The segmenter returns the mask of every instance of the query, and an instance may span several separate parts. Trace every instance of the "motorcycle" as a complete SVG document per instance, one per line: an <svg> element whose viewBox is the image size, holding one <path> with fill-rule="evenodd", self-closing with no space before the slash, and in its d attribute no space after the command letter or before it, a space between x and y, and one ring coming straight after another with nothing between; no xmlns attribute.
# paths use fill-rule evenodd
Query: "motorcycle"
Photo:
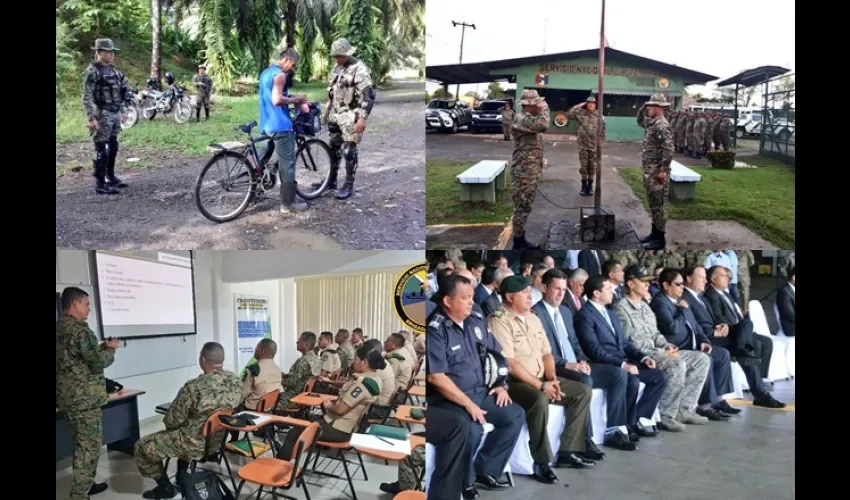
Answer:
<svg viewBox="0 0 850 500"><path fill-rule="evenodd" d="M129 129L137 123L139 116L139 105L136 97L139 93L138 86L134 87L128 86L124 101L124 112L121 121L121 126L123 130Z"/></svg>
<svg viewBox="0 0 850 500"><path fill-rule="evenodd" d="M149 87L148 89L141 92L142 98L141 106L142 114L145 118L151 120L159 113L168 114L173 112L174 119L179 123L184 123L188 121L191 116L191 109L188 99L185 95L185 89L175 82L171 87L164 91L159 91Z"/></svg>

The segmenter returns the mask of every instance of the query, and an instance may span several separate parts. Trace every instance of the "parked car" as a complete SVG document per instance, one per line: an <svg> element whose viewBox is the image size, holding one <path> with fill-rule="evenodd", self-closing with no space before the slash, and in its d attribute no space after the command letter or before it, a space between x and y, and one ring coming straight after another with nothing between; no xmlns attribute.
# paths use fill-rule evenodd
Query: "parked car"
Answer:
<svg viewBox="0 0 850 500"><path fill-rule="evenodd" d="M455 99L437 98L430 101L425 109L426 130L438 130L442 132L450 131L452 133L457 133L460 127L469 127L472 122L472 112L466 103Z"/></svg>
<svg viewBox="0 0 850 500"><path fill-rule="evenodd" d="M501 110L508 101L502 100L489 100L481 102L477 108L472 111L472 121L470 129L473 133L477 133L485 131L502 131L502 117Z"/></svg>

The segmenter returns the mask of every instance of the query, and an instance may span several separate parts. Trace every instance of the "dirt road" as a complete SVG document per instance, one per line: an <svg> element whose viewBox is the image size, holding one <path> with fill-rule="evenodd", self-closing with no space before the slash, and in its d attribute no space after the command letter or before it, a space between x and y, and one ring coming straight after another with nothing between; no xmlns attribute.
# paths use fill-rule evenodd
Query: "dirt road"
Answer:
<svg viewBox="0 0 850 500"><path fill-rule="evenodd" d="M310 209L302 214L285 216L279 213L279 196L276 191L259 203L252 204L243 216L230 223L216 224L204 218L196 208L192 190L198 173L208 158L187 158L167 152L120 151L117 171L130 186L117 196L95 195L90 169L67 173L56 178L56 246L60 249L340 249L420 249L425 247L424 124L421 118L423 84L418 82L396 82L393 90L380 92L361 144L355 196L345 201L335 200L331 191L310 203ZM91 162L90 144L57 144L57 164ZM127 168L125 159L139 157L149 168ZM326 131L321 138L328 140Z"/></svg>

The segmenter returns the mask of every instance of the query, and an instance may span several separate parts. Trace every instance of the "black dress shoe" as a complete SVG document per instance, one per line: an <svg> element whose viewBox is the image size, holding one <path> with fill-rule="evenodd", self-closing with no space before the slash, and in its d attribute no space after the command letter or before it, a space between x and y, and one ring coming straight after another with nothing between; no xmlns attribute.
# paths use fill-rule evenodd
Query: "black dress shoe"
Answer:
<svg viewBox="0 0 850 500"><path fill-rule="evenodd" d="M88 495L94 495L103 492L108 488L107 484L105 482L101 483L93 483L89 490Z"/></svg>
<svg viewBox="0 0 850 500"><path fill-rule="evenodd" d="M762 397L753 399L753 406L757 406L767 408L775 409L784 408L786 404L775 399L770 394L766 394Z"/></svg>
<svg viewBox="0 0 850 500"><path fill-rule="evenodd" d="M709 408L705 409L701 408L697 408L696 411L697 414L705 417L713 421L728 421L730 417L729 415L725 414L714 408Z"/></svg>
<svg viewBox="0 0 850 500"><path fill-rule="evenodd" d="M632 433L637 435L640 437L653 437L657 436L658 432L654 430L647 429L639 425L629 426L630 435Z"/></svg>
<svg viewBox="0 0 850 500"><path fill-rule="evenodd" d="M548 464L534 464L533 469L533 478L539 482L546 484L552 484L558 482L558 479L554 472Z"/></svg>
<svg viewBox="0 0 850 500"><path fill-rule="evenodd" d="M473 500L479 498L479 493L474 485L466 486L462 491L462 496L464 500Z"/></svg>
<svg viewBox="0 0 850 500"><path fill-rule="evenodd" d="M637 445L633 442L624 434L618 431L605 437L603 444L608 447L626 451L633 451L637 449Z"/></svg>
<svg viewBox="0 0 850 500"><path fill-rule="evenodd" d="M586 440L585 451L577 454L581 457L593 461L597 461L605 459L605 453L599 449L593 441L588 439Z"/></svg>
<svg viewBox="0 0 850 500"><path fill-rule="evenodd" d="M635 443L639 442L641 437L637 434L633 432L629 432L628 434L628 438L630 442Z"/></svg>
<svg viewBox="0 0 850 500"><path fill-rule="evenodd" d="M510 486L509 482L500 480L490 475L476 475L475 483L489 490L495 490L509 488Z"/></svg>
<svg viewBox="0 0 850 500"><path fill-rule="evenodd" d="M559 453L557 458L556 467L562 468L560 467L582 469L595 467L595 462L580 457L577 453L571 452Z"/></svg>
<svg viewBox="0 0 850 500"><path fill-rule="evenodd" d="M382 483L379 485L379 489L384 492L392 494L398 494L401 490L398 482L394 482L392 483Z"/></svg>
<svg viewBox="0 0 850 500"><path fill-rule="evenodd" d="M733 407L726 401L724 400L714 406L714 408L725 414L734 415L739 414L742 410L738 408Z"/></svg>

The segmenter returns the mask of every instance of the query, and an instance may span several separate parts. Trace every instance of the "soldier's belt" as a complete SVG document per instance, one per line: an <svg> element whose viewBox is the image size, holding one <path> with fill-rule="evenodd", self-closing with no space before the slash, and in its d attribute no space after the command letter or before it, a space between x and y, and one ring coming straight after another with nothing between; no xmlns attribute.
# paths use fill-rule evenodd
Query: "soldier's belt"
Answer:
<svg viewBox="0 0 850 500"><path fill-rule="evenodd" d="M100 108L103 110L109 112L115 113L120 111L121 107L117 105L107 105L109 106L104 106Z"/></svg>

